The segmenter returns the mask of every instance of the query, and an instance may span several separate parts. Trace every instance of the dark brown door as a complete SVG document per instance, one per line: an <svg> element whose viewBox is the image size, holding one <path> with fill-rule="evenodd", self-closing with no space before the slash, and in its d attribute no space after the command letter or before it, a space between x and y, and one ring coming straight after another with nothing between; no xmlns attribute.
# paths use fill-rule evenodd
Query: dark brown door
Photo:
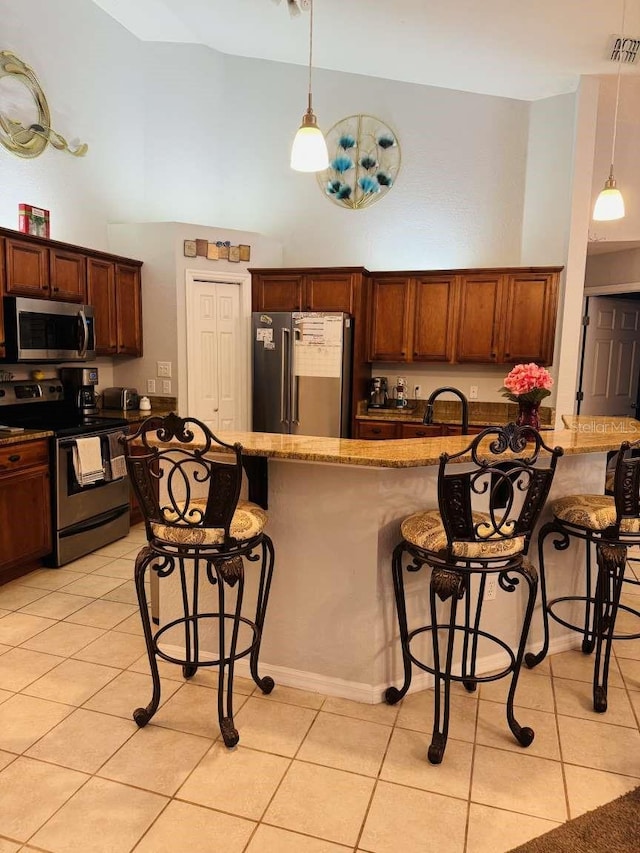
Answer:
<svg viewBox="0 0 640 853"><path fill-rule="evenodd" d="M115 265L111 262L89 257L87 261L87 302L94 307L94 324L96 340L96 354L101 355L114 355L117 351L117 328L116 305L115 272Z"/></svg>
<svg viewBox="0 0 640 853"><path fill-rule="evenodd" d="M498 274L478 274L461 277L460 304L455 357L457 362L496 363L499 357L498 348L498 321L500 314L502 291L502 276Z"/></svg>
<svg viewBox="0 0 640 853"><path fill-rule="evenodd" d="M370 360L401 362L409 360L409 323L410 301L410 279L405 277L372 278L372 300L370 334Z"/></svg>
<svg viewBox="0 0 640 853"><path fill-rule="evenodd" d="M142 355L141 283L140 268L122 264L116 264L115 271L117 331L117 353L138 356Z"/></svg>
<svg viewBox="0 0 640 853"><path fill-rule="evenodd" d="M303 310L314 311L335 311L344 312L352 315L354 311L354 288L353 276L349 273L318 273L305 276L302 302Z"/></svg>
<svg viewBox="0 0 640 853"><path fill-rule="evenodd" d="M553 359L553 349L557 308L556 303L556 274L523 273L507 276L506 303L503 324L503 361L508 362L537 362L541 364L551 364Z"/></svg>
<svg viewBox="0 0 640 853"><path fill-rule="evenodd" d="M49 286L49 279L48 248L35 243L20 240L6 239L6 279L5 286L7 294L33 297L48 298L50 293Z"/></svg>
<svg viewBox="0 0 640 853"><path fill-rule="evenodd" d="M4 238L0 238L0 358L5 357L5 340L4 329L3 306L3 296L5 292L5 242Z"/></svg>
<svg viewBox="0 0 640 853"><path fill-rule="evenodd" d="M302 294L303 276L295 274L277 274L271 275L254 275L252 282L252 302L254 311L276 312L281 311L298 311L302 309Z"/></svg>
<svg viewBox="0 0 640 853"><path fill-rule="evenodd" d="M81 254L53 248L49 250L50 266L50 290L52 299L82 303L87 302L86 267L86 256Z"/></svg>
<svg viewBox="0 0 640 853"><path fill-rule="evenodd" d="M453 356L453 344L455 331L456 277L425 277L414 279L414 315L412 360L419 361L449 362Z"/></svg>

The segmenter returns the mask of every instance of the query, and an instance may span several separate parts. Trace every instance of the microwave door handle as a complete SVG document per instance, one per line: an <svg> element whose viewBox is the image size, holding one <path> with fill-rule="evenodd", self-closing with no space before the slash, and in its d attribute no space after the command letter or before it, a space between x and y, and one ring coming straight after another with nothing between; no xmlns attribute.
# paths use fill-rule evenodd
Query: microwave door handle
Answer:
<svg viewBox="0 0 640 853"><path fill-rule="evenodd" d="M79 353L80 357L86 356L89 342L89 331L86 316L83 309L78 310L78 317L80 321L82 330L82 342Z"/></svg>

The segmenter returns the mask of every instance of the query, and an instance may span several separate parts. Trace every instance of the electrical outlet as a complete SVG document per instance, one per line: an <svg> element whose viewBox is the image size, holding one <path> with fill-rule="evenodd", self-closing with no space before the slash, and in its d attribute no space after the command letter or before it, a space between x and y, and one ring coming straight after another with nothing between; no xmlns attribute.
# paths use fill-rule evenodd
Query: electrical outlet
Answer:
<svg viewBox="0 0 640 853"><path fill-rule="evenodd" d="M478 386L474 385L471 385L470 388L469 395L469 399L473 400L477 399L478 395Z"/></svg>
<svg viewBox="0 0 640 853"><path fill-rule="evenodd" d="M156 392L156 383L155 379L148 379L146 384L147 386L147 392L152 394Z"/></svg>
<svg viewBox="0 0 640 853"><path fill-rule="evenodd" d="M160 377L171 378L172 374L172 366L171 362L159 361L157 363L157 376Z"/></svg>
<svg viewBox="0 0 640 853"><path fill-rule="evenodd" d="M490 601L495 600L497 592L497 576L492 574L487 576L486 581L484 593L484 601Z"/></svg>
<svg viewBox="0 0 640 853"><path fill-rule="evenodd" d="M415 385L414 390L414 398L416 399L420 398L421 394L421 386L419 385Z"/></svg>
<svg viewBox="0 0 640 853"><path fill-rule="evenodd" d="M166 379L165 378L162 382L162 393L165 394L171 394L171 381Z"/></svg>

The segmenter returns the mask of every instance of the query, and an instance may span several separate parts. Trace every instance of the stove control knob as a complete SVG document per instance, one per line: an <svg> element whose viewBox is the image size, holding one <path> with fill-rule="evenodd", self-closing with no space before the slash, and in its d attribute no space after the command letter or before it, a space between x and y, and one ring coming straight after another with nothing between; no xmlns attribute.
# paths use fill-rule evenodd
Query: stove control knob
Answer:
<svg viewBox="0 0 640 853"><path fill-rule="evenodd" d="M56 387L54 386L50 386L49 388L49 392L51 393L55 393L56 389Z"/></svg>
<svg viewBox="0 0 640 853"><path fill-rule="evenodd" d="M5 396L6 392L4 390L0 389L0 398Z"/></svg>

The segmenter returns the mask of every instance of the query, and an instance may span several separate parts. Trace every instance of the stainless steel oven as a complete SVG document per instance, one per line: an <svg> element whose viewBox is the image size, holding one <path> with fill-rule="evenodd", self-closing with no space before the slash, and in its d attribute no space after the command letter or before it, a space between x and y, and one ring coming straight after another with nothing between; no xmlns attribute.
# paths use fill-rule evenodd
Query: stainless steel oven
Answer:
<svg viewBox="0 0 640 853"><path fill-rule="evenodd" d="M54 548L53 561L56 566L64 565L129 533L129 477L109 481L103 480L88 486L80 486L74 473L73 460L73 449L75 445L75 437L57 437L54 441ZM82 437L100 437L104 456L108 451L108 438L110 434L124 433L122 427L96 429L92 432L83 432Z"/></svg>
<svg viewBox="0 0 640 853"><path fill-rule="evenodd" d="M93 306L47 300L10 296L4 296L5 361L9 363L32 362L54 362L84 361L95 357L94 312Z"/></svg>

